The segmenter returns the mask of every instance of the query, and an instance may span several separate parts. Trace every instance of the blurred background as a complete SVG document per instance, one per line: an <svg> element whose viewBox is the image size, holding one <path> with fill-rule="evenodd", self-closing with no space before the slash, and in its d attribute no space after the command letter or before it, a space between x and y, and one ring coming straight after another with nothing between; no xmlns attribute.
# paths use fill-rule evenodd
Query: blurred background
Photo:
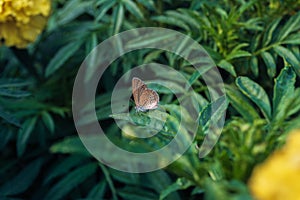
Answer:
<svg viewBox="0 0 300 200"><path fill-rule="evenodd" d="M49 0L0 0L0 147L1 151L0 174L0 199L7 199L173 199L277 199L299 199L300 156L300 91L299 87L300 67L300 4L299 0L216 0L210 1L188 0ZM201 144L206 135L205 127L209 124L209 109L219 102L211 102L209 92L201 74L182 58L172 53L154 49L144 49L128 53L112 63L100 79L95 100L95 108L98 119L110 140L117 144L129 144L122 147L133 152L153 151L166 145L178 130L180 119L191 119L188 112L178 113L179 104L178 99L166 88L150 84L149 87L157 91L160 97L160 103L171 117L157 136L147 139L136 139L124 135L115 123L114 118L124 116L112 116L111 101L112 90L119 79L135 66L154 62L170 66L180 73L188 80L196 93L191 104L199 109L198 130L193 132L196 136L191 146L180 159L163 169L147 173L125 173L108 167L95 159L85 148L79 138L74 125L72 114L72 93L74 81L79 68L86 57L99 43L120 32L140 27L162 27L178 31L189 36L202 45L216 64L224 81L228 103L217 115L226 114L225 124L218 142L211 152L205 158L199 158L197 146ZM149 113L136 114L134 110L133 121L144 126L149 125ZM181 90L169 74L163 72L169 79L168 84ZM129 108L135 107L132 101ZM190 94L184 93L183 98Z"/></svg>

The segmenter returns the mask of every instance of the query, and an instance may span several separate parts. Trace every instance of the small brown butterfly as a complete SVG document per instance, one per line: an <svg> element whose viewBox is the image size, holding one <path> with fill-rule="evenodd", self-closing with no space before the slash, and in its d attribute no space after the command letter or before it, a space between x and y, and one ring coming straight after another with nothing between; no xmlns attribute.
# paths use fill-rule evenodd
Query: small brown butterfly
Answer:
<svg viewBox="0 0 300 200"><path fill-rule="evenodd" d="M135 108L137 112L142 111L140 112L144 112L148 110L152 110L157 108L158 106L159 99L159 95L153 90L152 89L148 89L145 83L140 79L136 77L133 77L132 82L132 91L134 99L135 105L136 105Z"/></svg>

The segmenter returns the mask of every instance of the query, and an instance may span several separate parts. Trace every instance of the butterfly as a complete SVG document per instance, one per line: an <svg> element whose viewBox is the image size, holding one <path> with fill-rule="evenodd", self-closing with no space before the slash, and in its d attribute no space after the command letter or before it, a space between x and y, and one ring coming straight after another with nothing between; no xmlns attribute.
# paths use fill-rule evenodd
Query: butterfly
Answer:
<svg viewBox="0 0 300 200"><path fill-rule="evenodd" d="M144 112L148 110L152 110L158 108L159 96L154 90L148 88L144 82L140 79L136 77L133 77L132 82L132 90L134 101L136 106L135 107L136 111L139 112L139 111Z"/></svg>

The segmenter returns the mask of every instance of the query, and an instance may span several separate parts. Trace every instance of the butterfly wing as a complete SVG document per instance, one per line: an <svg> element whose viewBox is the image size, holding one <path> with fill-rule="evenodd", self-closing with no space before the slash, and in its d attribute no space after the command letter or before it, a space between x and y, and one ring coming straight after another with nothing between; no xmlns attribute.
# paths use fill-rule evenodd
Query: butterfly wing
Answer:
<svg viewBox="0 0 300 200"><path fill-rule="evenodd" d="M134 100L137 107L141 106L141 104L139 104L141 95L143 92L143 91L147 89L147 87L141 79L134 77L132 80L132 91Z"/></svg>
<svg viewBox="0 0 300 200"><path fill-rule="evenodd" d="M159 99L159 95L153 90L146 88L147 89L143 90L140 96L139 101L139 106L142 107L143 110L147 110L156 109L158 105Z"/></svg>

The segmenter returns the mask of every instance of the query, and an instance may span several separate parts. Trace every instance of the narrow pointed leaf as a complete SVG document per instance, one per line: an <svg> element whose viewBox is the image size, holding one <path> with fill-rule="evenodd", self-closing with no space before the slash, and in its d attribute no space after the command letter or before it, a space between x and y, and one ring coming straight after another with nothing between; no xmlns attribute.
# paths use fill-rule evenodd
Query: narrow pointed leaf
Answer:
<svg viewBox="0 0 300 200"><path fill-rule="evenodd" d="M269 77L273 78L275 76L276 72L276 64L274 59L270 53L265 51L266 52L262 52L261 55L267 67L267 72L269 76Z"/></svg>
<svg viewBox="0 0 300 200"><path fill-rule="evenodd" d="M24 152L26 148L28 141L33 130L35 126L37 119L37 117L32 117L34 118L28 119L23 123L23 124L21 128L18 133L17 142L17 150L18 156L21 156Z"/></svg>
<svg viewBox="0 0 300 200"><path fill-rule="evenodd" d="M71 191L77 187L83 182L90 176L95 173L95 172L97 168L97 164L95 163L90 163L83 166L79 167L71 172L69 172L67 176L66 176L54 185L49 191L46 195L44 199L49 200L47 199L55 200L62 199Z"/></svg>

